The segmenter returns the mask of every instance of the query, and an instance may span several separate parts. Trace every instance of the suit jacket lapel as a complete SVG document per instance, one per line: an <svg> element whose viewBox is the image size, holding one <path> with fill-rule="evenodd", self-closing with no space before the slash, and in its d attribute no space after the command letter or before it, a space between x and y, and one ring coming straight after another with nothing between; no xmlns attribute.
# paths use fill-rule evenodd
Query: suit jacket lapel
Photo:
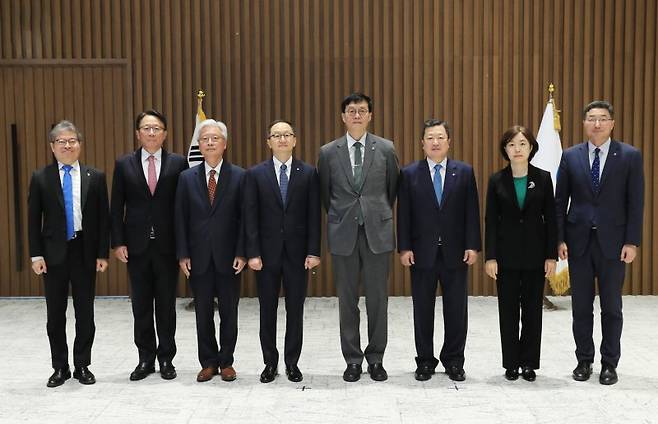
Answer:
<svg viewBox="0 0 658 424"><path fill-rule="evenodd" d="M521 210L520 206L519 206L514 183L513 174L509 165L503 170L502 181L503 190L511 203L515 206L517 210Z"/></svg>
<svg viewBox="0 0 658 424"><path fill-rule="evenodd" d="M447 199L451 193L453 188L456 184L456 180L459 178L459 174L457 168L448 158L446 167L445 178L441 203L441 206L445 205Z"/></svg>
<svg viewBox="0 0 658 424"><path fill-rule="evenodd" d="M286 209L290 203L291 199L294 194L299 183L298 181L300 177L301 169L299 161L293 158L291 165L290 176L287 193L286 202L284 209Z"/></svg>
<svg viewBox="0 0 658 424"><path fill-rule="evenodd" d="M440 206L436 197L434 190L433 181L432 181L428 163L427 164L427 159L422 159L424 160L419 161L418 172L420 173L418 176L418 182L421 192L427 193L431 199L430 200L437 209L440 209Z"/></svg>
<svg viewBox="0 0 658 424"><path fill-rule="evenodd" d="M338 140L337 146L339 161L344 171L348 181L350 185L355 192L358 192L359 190L355 183L349 153L349 147L347 142L347 138L344 136Z"/></svg>
<svg viewBox="0 0 658 424"><path fill-rule="evenodd" d="M376 147L376 141L367 132L363 154L362 180L360 188L359 186L358 188L359 193L362 188L369 170L373 162L373 159Z"/></svg>
<svg viewBox="0 0 658 424"><path fill-rule="evenodd" d="M580 161L580 165L583 173L583 175L587 182L587 185L590 189L591 193L595 196L596 194L592 188L591 177L591 167L589 161L589 153L588 142L585 142L580 145L579 150L578 156Z"/></svg>
<svg viewBox="0 0 658 424"><path fill-rule="evenodd" d="M157 178L156 188L153 194L155 196L160 186L160 182L166 174L169 163L168 158L168 154L163 148L162 151L161 160L160 173L158 179ZM143 171L142 174L143 176ZM150 189L149 192L150 194Z"/></svg>
<svg viewBox="0 0 658 424"><path fill-rule="evenodd" d="M91 177L91 173L87 167L81 164L80 165L80 171L81 193L80 206L80 210L83 211L85 206Z"/></svg>
<svg viewBox="0 0 658 424"><path fill-rule="evenodd" d="M214 201L212 205L211 211L211 215L213 214L223 199L225 193L228 185L230 184L232 172L230 163L224 159L220 170L216 188Z"/></svg>
<svg viewBox="0 0 658 424"><path fill-rule="evenodd" d="M537 200L539 177L540 174L538 169L531 165L529 165L528 170L528 175L526 189L526 195L524 205L522 209L524 211L526 210L529 204L531 204ZM544 187L544 189L552 189L552 185L549 187Z"/></svg>
<svg viewBox="0 0 658 424"><path fill-rule="evenodd" d="M604 184L608 178L608 174L609 175L614 172L619 160L619 154L620 148L618 142L611 140L610 146L608 152L603 170L601 176L599 188L599 191L601 191Z"/></svg>
<svg viewBox="0 0 658 424"><path fill-rule="evenodd" d="M47 183L51 188L52 192L56 195L58 202L64 210L64 204L63 191L60 177L59 172L58 163L56 162L47 168L46 175Z"/></svg>
<svg viewBox="0 0 658 424"><path fill-rule="evenodd" d="M151 196L150 190L148 186L148 183L146 179L141 161L142 148L137 149L132 158L131 162L138 181L139 181L143 189L148 196Z"/></svg>
<svg viewBox="0 0 658 424"><path fill-rule="evenodd" d="M281 206L282 210L284 205L283 205L280 188L275 172L274 164L273 159L266 163L264 171L270 183L270 187L273 189L274 196L277 200L277 204Z"/></svg>
<svg viewBox="0 0 658 424"><path fill-rule="evenodd" d="M201 162L200 164L195 166L196 182L196 187L198 191L199 196L205 200L205 202L202 202L205 206L207 214L209 213L212 206L209 201L208 190L205 172L205 162ZM217 198L217 193L216 191L215 202Z"/></svg>

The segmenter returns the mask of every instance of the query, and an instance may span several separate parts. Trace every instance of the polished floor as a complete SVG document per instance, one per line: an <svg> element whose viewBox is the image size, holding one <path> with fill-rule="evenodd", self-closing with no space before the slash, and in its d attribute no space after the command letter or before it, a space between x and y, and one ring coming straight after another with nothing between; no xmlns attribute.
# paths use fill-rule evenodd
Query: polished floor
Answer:
<svg viewBox="0 0 658 424"><path fill-rule="evenodd" d="M389 305L389 343L384 362L390 378L385 382L373 382L366 374L358 383L344 383L341 377L344 366L339 345L337 302L335 298L309 299L306 304L305 341L300 366L305 375L302 383L291 383L282 374L270 385L258 382L262 364L258 338L258 307L256 299L243 299L240 304L240 326L235 365L239 379L230 383L215 379L206 383L196 383L195 378L198 369L194 314L184 310L185 300L179 300L177 334L178 354L174 361L179 377L167 382L155 374L142 381L132 382L127 379L138 359L132 341L132 323L129 299L97 299L96 304L96 337L91 368L98 380L94 386L83 386L73 379L54 389L45 388L51 370L45 323L45 303L43 299L0 299L0 422L81 423L377 423L645 423L658 422L658 297L624 297L625 320L618 385L602 387L598 382L598 363L592 380L582 383L573 382L570 375L575 363L571 333L570 302L568 298L551 298L560 310L544 312L542 366L534 383L521 380L509 382L504 379L501 361L496 300L492 297L477 297L469 299L469 333L466 355L466 382L454 384L441 372L424 384L414 380L414 346L410 297L391 298ZM441 305L437 302L436 350L442 341ZM69 306L69 340L72 347L73 309ZM279 346L282 351L283 335L279 330ZM282 303L279 316L280 324L284 320ZM362 337L367 333L362 319ZM596 334L600 333L597 313Z"/></svg>

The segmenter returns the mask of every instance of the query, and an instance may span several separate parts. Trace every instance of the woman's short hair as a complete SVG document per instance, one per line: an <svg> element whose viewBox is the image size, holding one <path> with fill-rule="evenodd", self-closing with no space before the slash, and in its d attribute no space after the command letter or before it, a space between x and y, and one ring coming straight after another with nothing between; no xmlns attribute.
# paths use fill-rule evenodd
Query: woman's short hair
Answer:
<svg viewBox="0 0 658 424"><path fill-rule="evenodd" d="M505 149L515 136L520 133L527 139L531 146L531 150L529 154L528 161L532 160L532 159L539 149L538 143L532 133L529 129L523 126L518 125L514 125L505 131L501 138L499 146L500 152L504 159L509 162L510 159Z"/></svg>

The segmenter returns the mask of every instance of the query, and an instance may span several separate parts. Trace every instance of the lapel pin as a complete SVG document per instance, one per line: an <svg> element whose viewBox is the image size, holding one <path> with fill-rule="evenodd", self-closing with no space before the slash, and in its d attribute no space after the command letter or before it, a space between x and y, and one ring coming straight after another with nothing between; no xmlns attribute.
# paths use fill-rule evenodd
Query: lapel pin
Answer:
<svg viewBox="0 0 658 424"><path fill-rule="evenodd" d="M532 181L530 181L528 185L528 189L533 189L535 187L535 183Z"/></svg>
<svg viewBox="0 0 658 424"><path fill-rule="evenodd" d="M613 156L616 156L617 154L617 152L613 152Z"/></svg>
<svg viewBox="0 0 658 424"><path fill-rule="evenodd" d="M456 173L454 173L450 174L454 177L456 176Z"/></svg>
<svg viewBox="0 0 658 424"><path fill-rule="evenodd" d="M89 171L87 171L87 176L89 177L91 175Z"/></svg>

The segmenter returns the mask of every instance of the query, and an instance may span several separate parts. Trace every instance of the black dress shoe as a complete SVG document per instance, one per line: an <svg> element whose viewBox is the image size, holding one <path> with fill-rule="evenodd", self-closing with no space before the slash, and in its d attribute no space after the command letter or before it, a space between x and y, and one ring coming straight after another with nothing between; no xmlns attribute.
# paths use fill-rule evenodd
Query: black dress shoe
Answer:
<svg viewBox="0 0 658 424"><path fill-rule="evenodd" d="M90 385L95 383L96 381L94 374L89 370L87 366L80 367L76 367L73 373L73 377L78 380L81 384Z"/></svg>
<svg viewBox="0 0 658 424"><path fill-rule="evenodd" d="M269 383L273 381L278 374L277 367L273 365L266 365L260 376L260 382L263 383Z"/></svg>
<svg viewBox="0 0 658 424"><path fill-rule="evenodd" d="M375 363L368 366L367 370L370 375L371 379L375 381L385 381L389 378L386 371L384 368L382 363Z"/></svg>
<svg viewBox="0 0 658 424"><path fill-rule="evenodd" d="M505 376L506 379L510 381L514 381L518 379L519 375L518 368L514 368L516 369L506 369Z"/></svg>
<svg viewBox="0 0 658 424"><path fill-rule="evenodd" d="M160 370L161 378L167 380L171 380L177 377L177 374L172 362L168 361L165 361L160 364Z"/></svg>
<svg viewBox="0 0 658 424"><path fill-rule="evenodd" d="M414 374L414 376L417 381L426 381L430 379L435 372L435 369L428 364L422 364L417 366L417 368Z"/></svg>
<svg viewBox="0 0 658 424"><path fill-rule="evenodd" d="M606 363L602 363L602 367L599 380L600 384L605 385L612 385L618 382L618 378L615 367L611 365Z"/></svg>
<svg viewBox="0 0 658 424"><path fill-rule="evenodd" d="M360 364L348 364L343 374L343 380L347 382L355 382L359 380L362 372L362 368Z"/></svg>
<svg viewBox="0 0 658 424"><path fill-rule="evenodd" d="M300 370L297 365L289 365L287 366L286 367L286 374L288 378L289 381L294 382L299 382L303 380L303 376Z"/></svg>
<svg viewBox="0 0 658 424"><path fill-rule="evenodd" d="M464 369L460 367L455 365L452 365L446 368L446 374L448 374L449 378L454 381L464 381L465 379L465 373Z"/></svg>
<svg viewBox="0 0 658 424"><path fill-rule="evenodd" d="M70 368L67 365L65 368L55 369L53 374L49 378L47 383L47 387L57 387L63 384L67 379L71 378Z"/></svg>
<svg viewBox="0 0 658 424"><path fill-rule="evenodd" d="M155 369L154 364L151 363L141 362L130 375L130 381L136 381L141 380L145 378L150 374L155 373Z"/></svg>
<svg viewBox="0 0 658 424"><path fill-rule="evenodd" d="M575 381L587 381L590 377L592 373L592 363L587 361L579 361L577 367L573 371L572 376Z"/></svg>
<svg viewBox="0 0 658 424"><path fill-rule="evenodd" d="M533 368L532 368L528 366L523 366L522 371L522 375L523 379L527 381L532 382L536 380L536 374Z"/></svg>

